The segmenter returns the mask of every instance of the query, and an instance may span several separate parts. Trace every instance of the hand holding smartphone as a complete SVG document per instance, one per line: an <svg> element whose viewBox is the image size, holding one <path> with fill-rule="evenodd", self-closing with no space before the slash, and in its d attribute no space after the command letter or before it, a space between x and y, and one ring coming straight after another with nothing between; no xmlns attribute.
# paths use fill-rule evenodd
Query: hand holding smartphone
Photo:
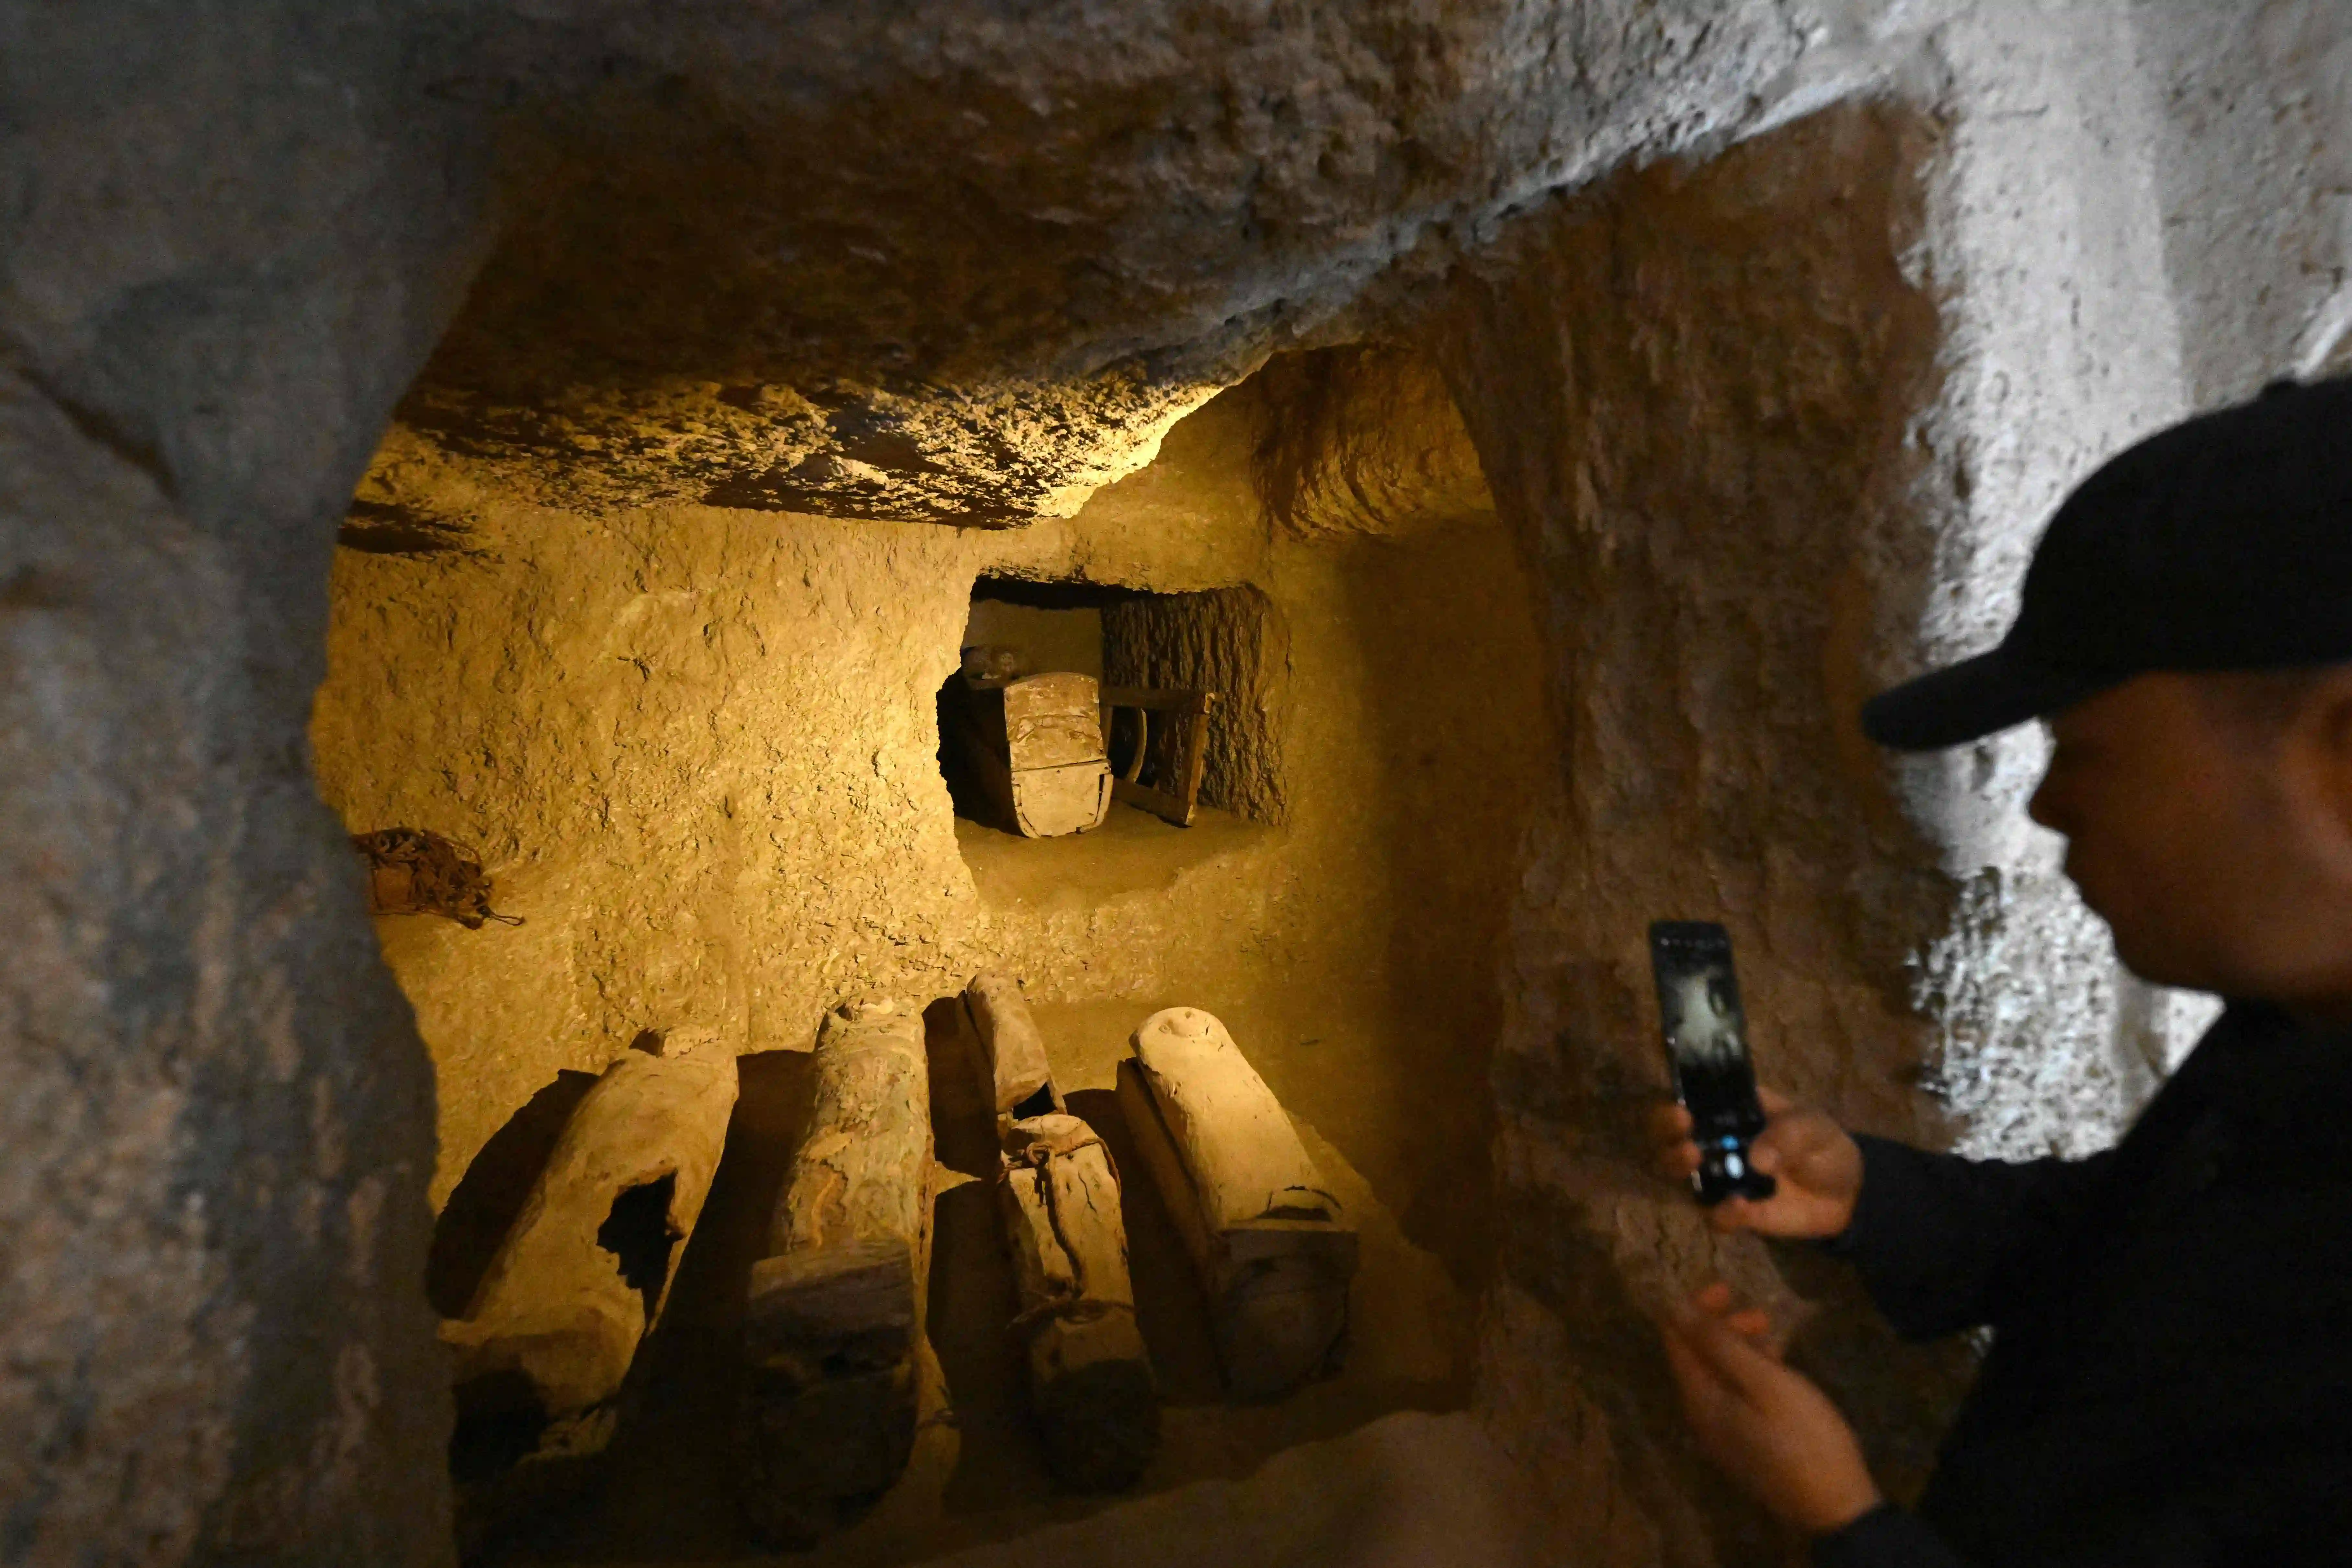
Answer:
<svg viewBox="0 0 2352 1568"><path fill-rule="evenodd" d="M1750 1061L1746 1026L1727 931L1715 922L1658 921L1650 926L1649 938L1665 1047L1678 1100L1692 1118L1691 1138L1699 1150L1699 1166L1690 1178L1700 1204L1712 1206L1734 1195L1756 1201L1770 1198L1778 1188L1773 1177L1754 1168L1750 1145L1767 1125Z"/></svg>

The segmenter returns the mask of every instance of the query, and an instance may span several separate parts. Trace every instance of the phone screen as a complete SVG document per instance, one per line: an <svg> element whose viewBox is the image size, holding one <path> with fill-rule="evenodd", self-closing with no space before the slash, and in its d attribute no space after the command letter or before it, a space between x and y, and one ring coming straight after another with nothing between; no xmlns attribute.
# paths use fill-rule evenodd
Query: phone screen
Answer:
<svg viewBox="0 0 2352 1568"><path fill-rule="evenodd" d="M1693 1181L1702 1203L1713 1204L1733 1194L1761 1198L1774 1191L1772 1178L1754 1171L1749 1160L1749 1142L1764 1128L1765 1119L1756 1090L1744 1017L1727 931L1714 922L1659 921L1650 927L1650 943L1665 1046L1678 1099L1691 1115L1702 1163Z"/></svg>

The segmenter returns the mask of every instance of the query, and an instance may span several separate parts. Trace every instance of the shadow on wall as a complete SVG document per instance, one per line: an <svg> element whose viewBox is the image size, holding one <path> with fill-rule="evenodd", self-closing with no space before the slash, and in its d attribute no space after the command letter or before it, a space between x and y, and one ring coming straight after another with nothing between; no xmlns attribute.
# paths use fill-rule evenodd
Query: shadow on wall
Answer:
<svg viewBox="0 0 2352 1568"><path fill-rule="evenodd" d="M483 1147L448 1198L436 1226L426 1270L426 1298L443 1319L464 1318L502 1240L513 1225L571 1116L597 1079L596 1074L566 1070L531 1097Z"/></svg>
<svg viewBox="0 0 2352 1568"><path fill-rule="evenodd" d="M1487 1064L1504 1026L1503 988L1510 910L1506 881L1540 801L1557 787L1558 756L1549 744L1531 592L1508 534L1497 528L1357 543L1342 557L1341 582L1358 633L1365 697L1360 742L1372 753L1381 782L1380 817L1366 824L1383 854L1387 882L1389 1007L1405 1035L1426 1041L1413 1104L1398 1109L1435 1152L1401 1217L1408 1233L1444 1256L1465 1285L1486 1279L1495 1228L1491 1152L1495 1115Z"/></svg>

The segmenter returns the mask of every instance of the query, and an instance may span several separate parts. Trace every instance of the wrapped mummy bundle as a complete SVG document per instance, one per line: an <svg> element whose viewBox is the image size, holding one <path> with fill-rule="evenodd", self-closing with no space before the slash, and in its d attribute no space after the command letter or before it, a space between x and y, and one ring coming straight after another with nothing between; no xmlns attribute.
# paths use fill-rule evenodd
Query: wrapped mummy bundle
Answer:
<svg viewBox="0 0 2352 1568"><path fill-rule="evenodd" d="M1069 1114L1049 1077L1042 1039L1014 983L1001 975L981 975L965 990L964 1004L996 1114L1003 1161L998 1186L999 1212L1013 1256L1022 1307L1014 1326L1024 1346L1031 1398L1050 1467L1062 1485L1078 1490L1113 1490L1132 1485L1159 1447L1157 1385L1136 1322L1118 1177L1107 1147L1084 1121Z"/></svg>

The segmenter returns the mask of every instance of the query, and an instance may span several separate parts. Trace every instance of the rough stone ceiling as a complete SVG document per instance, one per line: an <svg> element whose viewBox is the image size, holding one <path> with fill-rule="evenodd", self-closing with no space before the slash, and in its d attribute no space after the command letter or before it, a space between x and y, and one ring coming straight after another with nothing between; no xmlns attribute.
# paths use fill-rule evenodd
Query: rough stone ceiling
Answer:
<svg viewBox="0 0 2352 1568"><path fill-rule="evenodd" d="M612 507L677 500L851 517L1001 526L1075 510L1093 488L1148 462L1172 420L1281 348L1342 338L1480 241L1509 210L1617 163L1727 139L1784 117L1873 62L1891 13L1868 0L1370 0L1319 5L1232 0L1105 3L514 0L426 68L430 92L496 108L505 121L500 236L463 313L400 412L407 429L531 500ZM381 463L362 495L399 505L399 463Z"/></svg>

